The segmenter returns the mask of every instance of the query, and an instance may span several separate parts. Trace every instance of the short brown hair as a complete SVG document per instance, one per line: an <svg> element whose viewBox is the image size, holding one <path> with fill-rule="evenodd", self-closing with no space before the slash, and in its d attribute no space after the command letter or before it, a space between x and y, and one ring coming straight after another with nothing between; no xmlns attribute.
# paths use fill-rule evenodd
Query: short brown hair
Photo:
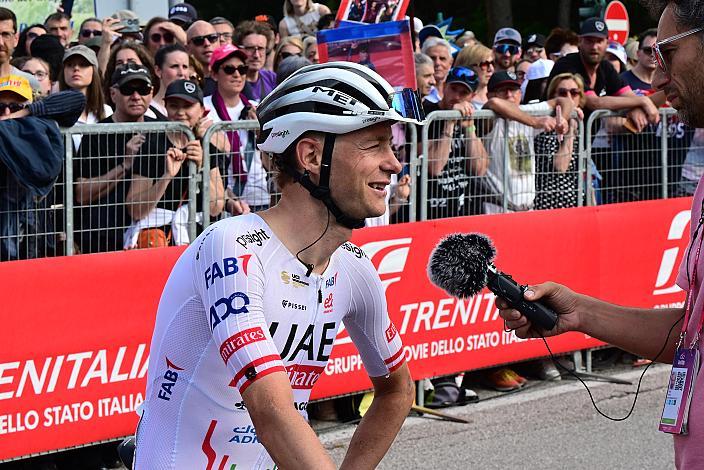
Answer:
<svg viewBox="0 0 704 470"><path fill-rule="evenodd" d="M270 45L274 40L274 33L271 27L266 23L255 21L244 21L239 23L235 29L233 35L233 43L238 46L242 44L242 42L246 36L253 34L264 35L267 39L267 44Z"/></svg>
<svg viewBox="0 0 704 470"><path fill-rule="evenodd" d="M4 21L11 20L13 24L13 32L17 33L17 21L15 13L11 10L7 8L1 7L0 8L0 21Z"/></svg>

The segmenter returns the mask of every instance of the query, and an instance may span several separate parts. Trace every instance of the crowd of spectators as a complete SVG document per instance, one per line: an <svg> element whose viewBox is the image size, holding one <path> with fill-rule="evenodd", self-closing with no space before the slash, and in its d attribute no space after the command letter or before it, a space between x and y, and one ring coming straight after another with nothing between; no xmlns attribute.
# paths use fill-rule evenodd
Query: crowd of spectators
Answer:
<svg viewBox="0 0 704 470"><path fill-rule="evenodd" d="M458 110L464 119L435 121L429 131L427 195L425 213L430 218L576 206L585 202L585 184L595 185L596 202L618 202L659 197L663 180L658 141L662 133L658 107L667 103L651 91L650 84L655 67L651 55L656 31L646 30L625 47L609 42L605 23L596 18L585 21L577 32L556 28L547 37L534 31L526 35L512 28L499 28L490 45L483 45L469 30L453 39L434 26L414 18L416 85L427 113L438 110ZM0 51L0 76L23 73L39 99L62 90L78 90L87 103L76 125L142 122L178 122L201 138L213 123L253 119L258 103L297 68L319 61L314 32L335 25L329 8L307 0L285 0L282 20L264 14L236 24L220 16L205 22L191 4L177 4L163 17L141 19L127 9L103 19L91 18L82 21L74 35L72 19L60 11L18 33L13 12L0 9L0 36L6 48ZM160 235L147 246L189 242L175 219L188 212L188 195L160 187L132 190L136 180L170 177L168 170L161 174L152 166L168 157L160 155L159 132L117 132L106 126L105 135L73 133L73 253L90 253L146 246L134 230ZM219 184L213 184L211 218L237 215L266 208L275 201L276 189L269 159L255 149L256 130L235 130L214 134L208 147ZM28 228L17 224L16 244L24 246L12 255L0 252L0 260L20 259L32 253L61 254L66 248L65 180L62 173L50 195L31 204L42 216L49 236L35 237ZM689 151L695 132L672 117L666 122L671 159L666 176L675 195L689 194L698 174L695 151ZM407 136L401 131L393 134L407 169L392 184L387 215L367 225L408 220L408 175ZM579 182L580 143L578 120L587 118L597 108L621 112L622 116L598 120L591 145L593 182ZM167 96L170 86L187 81L198 88L203 115L196 120L173 116L181 95ZM189 154L184 147L175 149L178 157L194 163L183 165L173 178L187 181L202 159ZM158 192L157 204L142 204L135 194ZM492 110L499 119L472 119L474 111ZM29 245L51 240L52 250L30 249ZM136 161L150 160L151 171L137 172ZM160 199L168 200L172 210L165 214Z"/></svg>
<svg viewBox="0 0 704 470"><path fill-rule="evenodd" d="M256 106L283 80L296 70L319 60L315 32L334 26L334 16L327 7L308 0L284 0L283 20L264 14L236 23L222 17L203 20L191 4L175 4L163 17L141 18L125 9L105 19L89 18L77 26L61 11L19 32L14 12L0 7L0 133L4 122L32 102L39 103L62 91L84 99L76 124L104 126L105 131L72 132L72 187L67 189L65 172L58 175L54 186L18 203L3 203L0 261L63 254L67 245L66 226L73 226L73 253L90 253L189 243L188 221L194 211L197 224L207 214L212 220L265 209L275 202L276 190L270 159L256 150L256 129L209 132L214 123L255 119ZM426 112L457 110L462 118L435 120L429 129L427 199L420 201L428 218L572 207L585 203L585 185L594 185L597 204L660 198L665 177L670 184L669 195L691 195L702 171L701 134L672 116L661 122L659 108L668 104L650 85L656 66L652 58L655 30L646 30L624 46L609 41L606 24L596 17L583 22L577 32L556 28L546 37L538 32L501 28L486 46L468 31L453 39L433 25L425 26L416 18L414 22L416 86ZM367 222L369 226L408 220L410 187L407 153L403 151L409 135L401 129L393 132L406 170L392 180L387 215ZM579 122L601 109L619 112L620 116L597 120L593 142L580 142ZM7 169L0 166L0 200L16 201L20 185ZM593 181L580 181L580 149L591 144ZM500 370L492 383L503 390L521 387L520 376ZM663 173L660 149L663 127L667 127L668 168ZM161 130L138 131L128 125L135 123L166 123ZM208 188L209 202L198 196L196 208L188 208L194 180L196 195ZM204 148L210 156L205 182L194 177L205 162ZM474 118L478 110L493 110L497 119ZM9 76L22 86L2 88ZM64 204L70 195L74 211L67 215ZM18 89L32 90L31 96L18 95Z"/></svg>
<svg viewBox="0 0 704 470"><path fill-rule="evenodd" d="M49 193L36 197L20 208L3 209L3 218L14 222L3 227L0 261L64 254L67 246L67 219L73 227L72 253L92 253L141 247L189 243L190 237L182 222L188 220L189 182L203 163L202 140L212 123L255 119L256 106L276 85L300 67L319 62L315 34L319 27L333 27L333 17L327 7L304 0L286 0L281 22L266 14L235 24L223 16L204 21L192 5L184 3L173 6L163 17L139 18L130 10L121 10L104 19L89 18L76 25L62 10L48 16L42 24L33 24L20 31L14 12L0 7L0 76L26 80L36 102L65 90L77 91L86 101L75 125L100 125L105 131L72 132L72 191L67 191L65 170L59 173ZM211 171L209 216L213 219L265 209L270 206L275 191L269 159L256 150L254 129L213 133L209 146ZM109 125L147 122L179 122L188 132L165 132L153 126L149 132L139 132L124 126L118 129ZM0 188L6 198L18 198L18 190L2 170ZM72 192L74 211L67 215L65 199ZM0 91L4 103L15 99L16 93ZM202 208L198 204L196 218L202 223ZM38 226L33 219L42 219L41 234ZM197 183L196 194L204 183Z"/></svg>

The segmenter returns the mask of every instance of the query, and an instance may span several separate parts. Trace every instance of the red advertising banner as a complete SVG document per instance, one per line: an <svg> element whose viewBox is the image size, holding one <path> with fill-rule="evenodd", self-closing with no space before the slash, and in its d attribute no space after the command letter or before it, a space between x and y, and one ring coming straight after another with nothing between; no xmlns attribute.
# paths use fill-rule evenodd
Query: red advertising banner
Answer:
<svg viewBox="0 0 704 470"><path fill-rule="evenodd" d="M385 286L391 318L402 337L413 377L417 379L535 358L548 355L542 340L520 340L510 333L505 333L489 290L465 301L452 298L429 283L425 269L430 252L441 238L449 233L480 231L492 237L498 250L497 266L523 283L537 283L548 279L567 284L575 290L622 304L656 308L681 305L685 295L673 283L688 240L690 198L668 200L584 208L450 219L359 230L352 237L376 267ZM136 407L143 401L149 342L162 287L182 248L152 250L0 263L3 297L0 367L0 461L133 434L137 422ZM313 399L364 390L370 386L360 359L343 329L324 374L313 390ZM575 333L548 340L555 354L599 345L594 339Z"/></svg>

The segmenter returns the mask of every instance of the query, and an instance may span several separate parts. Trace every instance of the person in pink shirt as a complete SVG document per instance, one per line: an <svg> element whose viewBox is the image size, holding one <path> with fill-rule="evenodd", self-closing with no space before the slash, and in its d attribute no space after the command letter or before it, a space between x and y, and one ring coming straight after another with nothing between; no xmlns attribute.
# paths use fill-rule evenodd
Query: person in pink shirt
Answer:
<svg viewBox="0 0 704 470"><path fill-rule="evenodd" d="M550 331L538 330L519 312L510 308L503 299L497 299L501 317L505 320L507 328L514 330L519 337L553 336L570 331L579 331L649 359L672 363L681 331L686 331L686 345L701 352L702 343L697 340L692 342L700 328L704 306L704 292L701 288L704 277L704 258L696 255L701 244L704 230L700 221L704 207L704 184L700 181L694 196L691 219L688 254L679 269L677 284L688 293L691 304L690 308L650 309L618 306L573 291L565 286L550 282L529 287L525 294L526 300L542 300L558 314L557 325ZM651 0L650 5L654 14L660 14L657 36L659 40L654 46L654 55L658 63L652 84L678 111L680 119L694 127L704 127L704 68L700 64L704 15L703 0L676 1L672 0ZM693 395L691 401L687 434L674 434L675 464L678 469L691 469L704 468L704 446L700 445L704 437L704 376L695 370Z"/></svg>

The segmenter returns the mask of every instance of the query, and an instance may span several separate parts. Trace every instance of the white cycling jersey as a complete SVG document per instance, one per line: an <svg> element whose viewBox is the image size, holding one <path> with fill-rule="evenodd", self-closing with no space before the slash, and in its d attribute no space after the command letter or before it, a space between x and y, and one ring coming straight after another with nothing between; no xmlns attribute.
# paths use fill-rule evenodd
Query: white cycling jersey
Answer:
<svg viewBox="0 0 704 470"><path fill-rule="evenodd" d="M166 284L159 305L150 353L146 397L138 430L135 469L237 469L272 469L276 466L258 439L241 395L256 380L276 372L287 373L292 387L295 408L307 419L306 409L311 389L323 372L341 322L345 325L362 358L368 374L373 377L385 376L405 363L400 337L388 315L383 288L374 267L362 250L350 243L345 243L334 252L324 274L306 276L306 269L280 241L260 216L252 214L227 219L212 225L188 247L177 262Z"/></svg>

